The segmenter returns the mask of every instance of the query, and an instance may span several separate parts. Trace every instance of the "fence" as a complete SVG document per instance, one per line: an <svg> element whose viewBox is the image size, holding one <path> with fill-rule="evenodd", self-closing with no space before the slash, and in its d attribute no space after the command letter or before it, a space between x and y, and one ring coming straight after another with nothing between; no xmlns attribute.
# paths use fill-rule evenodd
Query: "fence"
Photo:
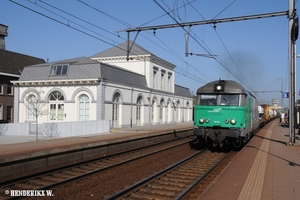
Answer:
<svg viewBox="0 0 300 200"><path fill-rule="evenodd" d="M38 131L42 133L44 137L67 137L84 135L93 134L106 134L110 133L110 125L109 120L101 120L99 121L83 121L69 122L49 123L45 123L41 126L39 123ZM35 133L35 124L27 123L10 123L6 124L0 124L0 135L20 135L24 136Z"/></svg>

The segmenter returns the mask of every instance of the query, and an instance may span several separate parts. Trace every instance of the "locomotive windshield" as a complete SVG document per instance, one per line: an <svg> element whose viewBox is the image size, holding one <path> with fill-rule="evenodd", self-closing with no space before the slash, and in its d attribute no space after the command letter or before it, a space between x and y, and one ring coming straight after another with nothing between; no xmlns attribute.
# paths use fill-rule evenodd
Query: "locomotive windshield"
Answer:
<svg viewBox="0 0 300 200"><path fill-rule="evenodd" d="M202 95L198 95L197 100L197 104L202 105L218 105L216 104L217 102L217 95L213 94L212 95L206 94L204 95L203 93Z"/></svg>
<svg viewBox="0 0 300 200"><path fill-rule="evenodd" d="M226 106L238 106L239 104L239 95L237 94L199 94L197 97L197 104L199 105L203 105L208 106L206 105L213 106L217 105Z"/></svg>

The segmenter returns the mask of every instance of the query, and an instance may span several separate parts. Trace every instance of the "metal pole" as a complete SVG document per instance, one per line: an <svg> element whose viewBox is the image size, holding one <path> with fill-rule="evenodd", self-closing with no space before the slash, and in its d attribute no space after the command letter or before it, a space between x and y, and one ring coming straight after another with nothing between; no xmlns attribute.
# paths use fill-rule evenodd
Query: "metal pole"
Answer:
<svg viewBox="0 0 300 200"><path fill-rule="evenodd" d="M280 78L281 82L281 99L282 99L281 103L282 111L284 107L283 102L283 87L282 78Z"/></svg>
<svg viewBox="0 0 300 200"><path fill-rule="evenodd" d="M290 78L289 95L290 93L289 100L289 144L294 146L295 142L295 135L294 118L294 114L295 96L295 48L295 43L294 38L292 38L293 32L292 34L292 29L295 15L294 0L289 0L289 60L290 74Z"/></svg>
<svg viewBox="0 0 300 200"><path fill-rule="evenodd" d="M133 87L132 85L131 92L131 107L130 111L131 109L130 116L130 127L132 127L132 107L133 101L132 103L133 99Z"/></svg>

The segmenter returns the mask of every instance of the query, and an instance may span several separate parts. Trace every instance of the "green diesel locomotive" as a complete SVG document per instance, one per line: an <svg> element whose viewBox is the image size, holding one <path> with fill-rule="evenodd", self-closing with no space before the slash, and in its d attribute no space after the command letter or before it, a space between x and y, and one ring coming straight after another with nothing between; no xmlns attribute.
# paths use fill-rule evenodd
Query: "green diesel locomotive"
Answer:
<svg viewBox="0 0 300 200"><path fill-rule="evenodd" d="M214 81L207 84L197 90L197 97L196 104L194 107L194 135L196 135L199 140L204 140L209 145L214 147L218 146L223 147L224 144L228 145L232 145L237 148L241 147L259 130L259 120L258 103L255 97L240 84L231 80L217 80L219 81Z"/></svg>

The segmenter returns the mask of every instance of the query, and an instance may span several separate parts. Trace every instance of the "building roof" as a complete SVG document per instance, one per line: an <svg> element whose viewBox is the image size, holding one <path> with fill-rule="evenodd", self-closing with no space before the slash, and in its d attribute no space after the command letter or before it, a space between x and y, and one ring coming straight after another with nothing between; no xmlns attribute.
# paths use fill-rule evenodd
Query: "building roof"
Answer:
<svg viewBox="0 0 300 200"><path fill-rule="evenodd" d="M130 51L129 56L129 57L144 56L148 56L152 59L150 61L156 64L163 66L172 70L176 67L175 65L169 62L158 57L149 51L142 47L136 43L134 43ZM90 58L94 59L105 58L110 57L108 58L116 57L114 58L119 58L121 57L126 58L127 56L127 42L125 42L119 45L108 49L104 51L98 53L94 55L90 56ZM129 44L131 48L131 46L133 42L131 41L130 40Z"/></svg>
<svg viewBox="0 0 300 200"><path fill-rule="evenodd" d="M104 51L98 53L92 56L91 57L91 58L106 57L114 57L127 56L127 42L125 42L119 45L108 49ZM135 45L133 45L129 55L151 55L149 54L153 55L152 53L147 50L136 43L133 44ZM132 41L131 40L129 44L130 46L132 45Z"/></svg>
<svg viewBox="0 0 300 200"><path fill-rule="evenodd" d="M86 57L75 58L47 63L35 65L25 67L18 81L23 81L21 82L29 81L39 81L64 80L74 81L78 80L87 79L96 79L98 80L103 79L107 82L112 82L142 88L147 88L146 78L139 74L114 66L108 64L100 63L99 62ZM50 75L51 66L58 65L62 64L68 64L68 70L66 75Z"/></svg>
<svg viewBox="0 0 300 200"><path fill-rule="evenodd" d="M178 85L175 84L175 95L187 97L191 98L192 96L189 89L185 87Z"/></svg>
<svg viewBox="0 0 300 200"><path fill-rule="evenodd" d="M101 77L105 79L110 81L124 83L130 86L134 86L142 88L148 88L145 76L129 71L119 67L106 64L101 63Z"/></svg>
<svg viewBox="0 0 300 200"><path fill-rule="evenodd" d="M0 73L6 73L11 74L20 75L22 70L26 66L37 64L45 63L45 61L43 59L30 56L14 52L9 51L2 49L0 49Z"/></svg>

